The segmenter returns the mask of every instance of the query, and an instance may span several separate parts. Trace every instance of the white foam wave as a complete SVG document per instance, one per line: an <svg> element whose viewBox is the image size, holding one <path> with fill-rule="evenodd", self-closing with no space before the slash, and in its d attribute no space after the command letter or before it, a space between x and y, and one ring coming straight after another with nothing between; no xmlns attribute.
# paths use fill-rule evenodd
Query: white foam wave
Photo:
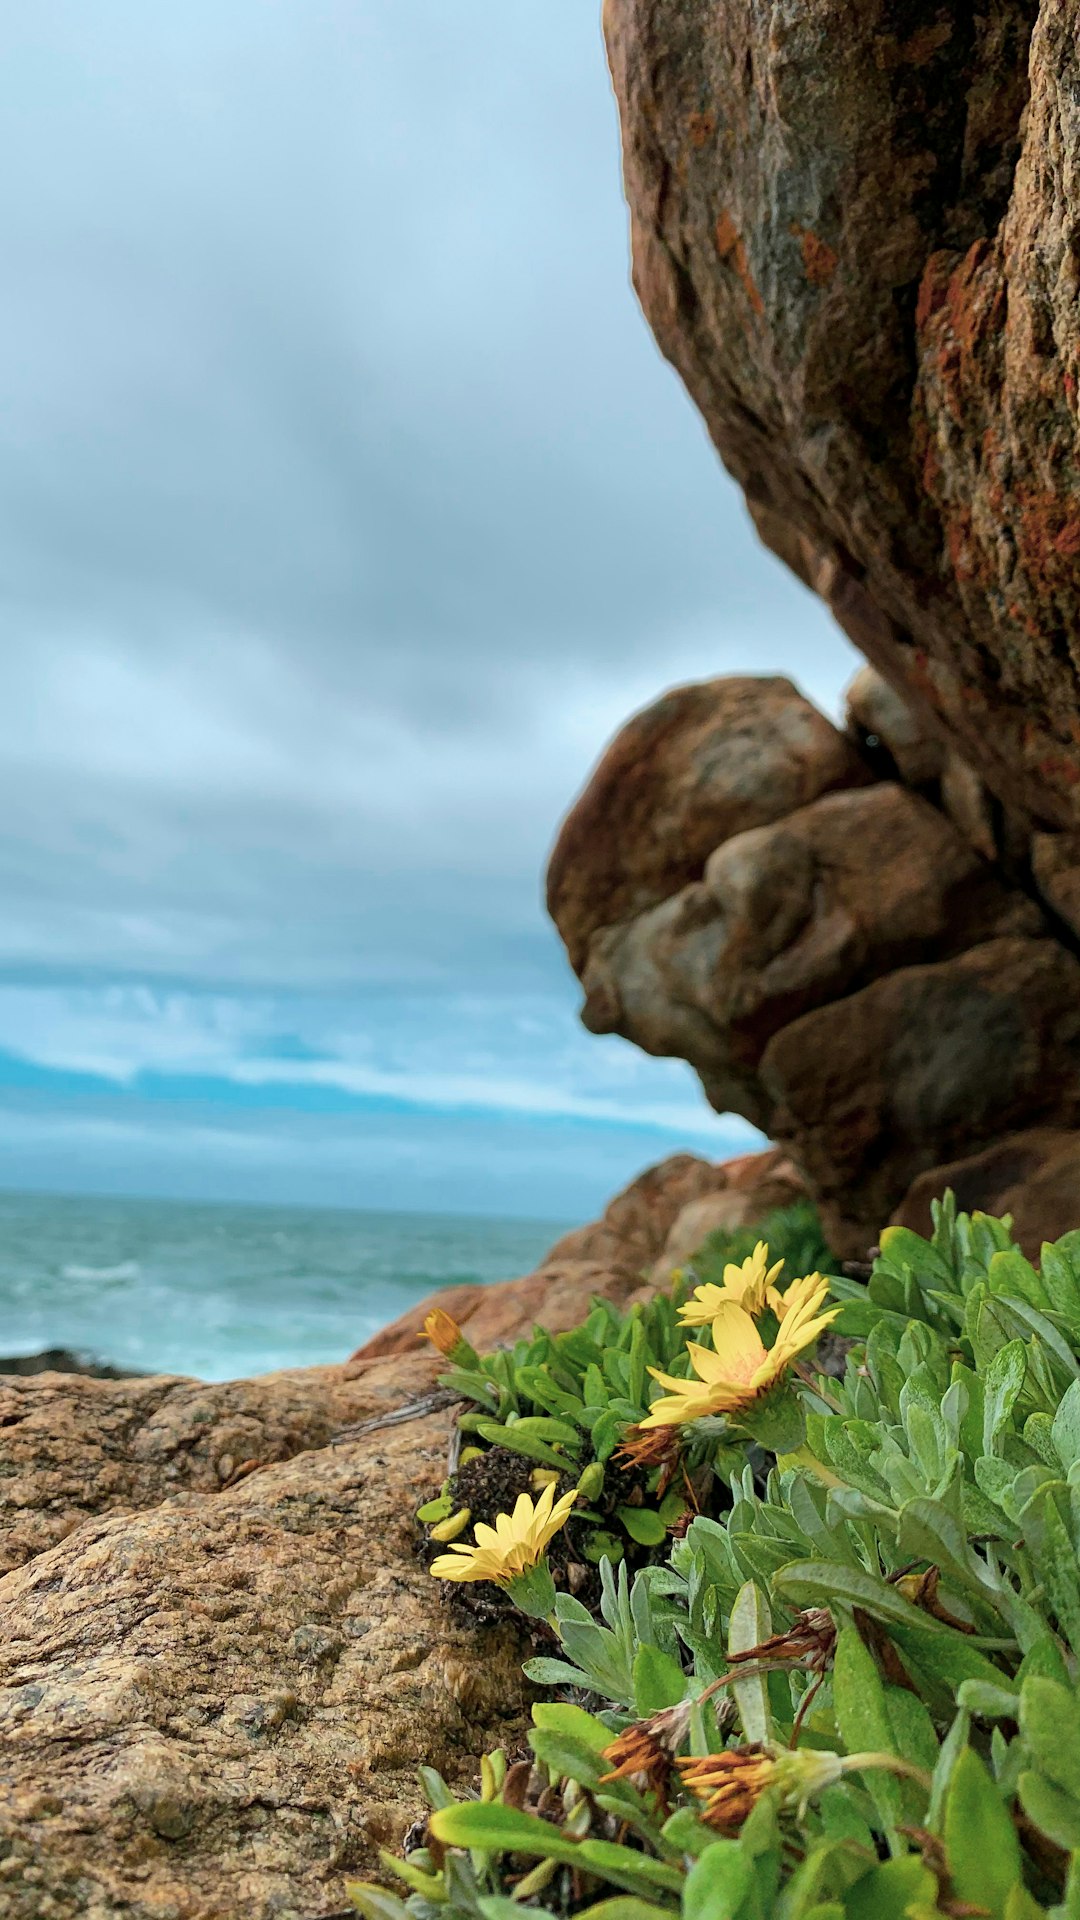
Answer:
<svg viewBox="0 0 1080 1920"><path fill-rule="evenodd" d="M89 1281L99 1281L103 1282L135 1280L139 1278L141 1270L138 1261L130 1260L109 1266L97 1267L75 1264L64 1265L61 1270L61 1277L66 1280L82 1282Z"/></svg>

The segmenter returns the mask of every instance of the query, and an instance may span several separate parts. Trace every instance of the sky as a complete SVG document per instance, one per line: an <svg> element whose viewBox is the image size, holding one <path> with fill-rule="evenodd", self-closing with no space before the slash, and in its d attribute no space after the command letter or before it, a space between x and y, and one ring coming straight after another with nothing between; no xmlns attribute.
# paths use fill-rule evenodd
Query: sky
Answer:
<svg viewBox="0 0 1080 1920"><path fill-rule="evenodd" d="M559 820L618 724L672 684L729 670L785 671L831 711L857 662L825 612L762 547L680 384L659 356L631 294L616 119L592 0L496 5L489 0L189 0L174 9L135 0L38 0L8 17L0 79L0 247L6 288L0 329L0 1186L585 1218L646 1164L682 1148L719 1156L755 1138L742 1122L711 1115L689 1070L579 1029L577 988L542 908L542 868Z"/></svg>

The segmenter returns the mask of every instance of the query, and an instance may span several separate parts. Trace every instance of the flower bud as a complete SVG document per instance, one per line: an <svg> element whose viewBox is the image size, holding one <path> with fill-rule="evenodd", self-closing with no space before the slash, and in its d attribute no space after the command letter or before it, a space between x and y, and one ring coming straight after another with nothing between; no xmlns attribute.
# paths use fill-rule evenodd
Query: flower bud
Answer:
<svg viewBox="0 0 1080 1920"><path fill-rule="evenodd" d="M447 1543L454 1540L465 1530L471 1519L471 1509L463 1507L446 1519L433 1526L430 1531L430 1537L440 1543Z"/></svg>

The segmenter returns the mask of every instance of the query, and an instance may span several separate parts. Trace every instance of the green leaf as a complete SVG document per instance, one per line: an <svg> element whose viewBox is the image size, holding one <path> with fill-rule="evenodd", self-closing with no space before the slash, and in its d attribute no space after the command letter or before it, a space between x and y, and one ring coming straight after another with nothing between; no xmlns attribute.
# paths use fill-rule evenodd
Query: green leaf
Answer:
<svg viewBox="0 0 1080 1920"><path fill-rule="evenodd" d="M429 1501L419 1508L416 1513L417 1520L424 1524L434 1524L450 1517L456 1511L454 1501L448 1492Z"/></svg>
<svg viewBox="0 0 1080 1920"><path fill-rule="evenodd" d="M562 1779L571 1779L589 1790L597 1788L602 1776L611 1770L608 1764L600 1758L594 1747L562 1731L535 1727L527 1738L537 1760Z"/></svg>
<svg viewBox="0 0 1080 1920"><path fill-rule="evenodd" d="M686 1692L686 1677L678 1661L654 1645L643 1643L638 1648L633 1667L635 1702L638 1715L643 1718L681 1702Z"/></svg>
<svg viewBox="0 0 1080 1920"><path fill-rule="evenodd" d="M1080 1723L1075 1692L1048 1679L1033 1675L1024 1680L1020 1696L1019 1722L1022 1733L1039 1771L1076 1801L1080 1812Z"/></svg>
<svg viewBox="0 0 1080 1920"><path fill-rule="evenodd" d="M437 1770L429 1766L424 1765L419 1767L418 1774L421 1786L429 1806L433 1809L455 1804L455 1797Z"/></svg>
<svg viewBox="0 0 1080 1920"><path fill-rule="evenodd" d="M1062 1397L1053 1421L1052 1438L1063 1469L1067 1471L1080 1457L1080 1380L1073 1382Z"/></svg>
<svg viewBox="0 0 1080 1920"><path fill-rule="evenodd" d="M523 1672L534 1684L552 1686L570 1686L589 1691L594 1689L594 1682L589 1674L565 1661L543 1656L530 1659L523 1663Z"/></svg>
<svg viewBox="0 0 1080 1920"><path fill-rule="evenodd" d="M659 1545L665 1540L667 1529L658 1512L650 1508L625 1505L616 1509L617 1516L631 1539L639 1544L650 1547Z"/></svg>
<svg viewBox="0 0 1080 1920"><path fill-rule="evenodd" d="M713 1831L700 1820L692 1808L683 1806L671 1814L661 1829L663 1839L680 1852L696 1858L716 1839Z"/></svg>
<svg viewBox="0 0 1080 1920"><path fill-rule="evenodd" d="M373 1883L357 1881L345 1881L345 1894L351 1905L368 1920L410 1920L408 1909L398 1896Z"/></svg>
<svg viewBox="0 0 1080 1920"><path fill-rule="evenodd" d="M522 1920L523 1914L527 1913L531 1920L556 1920L556 1916L547 1909L527 1906L507 1896L490 1895L477 1897L476 1906L484 1920ZM651 1915L665 1913L670 1910L649 1908L647 1917L644 1913L641 1920L651 1920ZM638 1904L630 1900L631 1905ZM647 1903L639 1903L644 1907Z"/></svg>
<svg viewBox="0 0 1080 1920"><path fill-rule="evenodd" d="M632 1892L652 1885L674 1893L681 1890L683 1877L678 1869L617 1843L575 1839L542 1818L498 1803L465 1802L431 1815L431 1830L444 1845L494 1852L519 1852L578 1866Z"/></svg>
<svg viewBox="0 0 1080 1920"><path fill-rule="evenodd" d="M834 1707L841 1736L848 1753L867 1752L898 1753L884 1688L875 1661L852 1624L843 1626L838 1636L834 1661L833 1684ZM906 1811L900 1781L886 1772L868 1771L864 1780L888 1834L904 1820Z"/></svg>
<svg viewBox="0 0 1080 1920"><path fill-rule="evenodd" d="M987 1597L964 1529L943 1502L925 1497L918 1497L906 1503L901 1511L897 1550L905 1560L923 1559L937 1565L946 1579L951 1578L962 1590L984 1603Z"/></svg>
<svg viewBox="0 0 1080 1920"><path fill-rule="evenodd" d="M578 1910L576 1920L669 1920L678 1911L671 1907L657 1905L638 1897L625 1895L603 1900L586 1908ZM506 1902L507 1908L512 1907L512 1915L508 1913L505 1920L522 1920L523 1914L533 1915L534 1910L524 1908L516 1902ZM481 1905L486 1908L487 1903L482 1901ZM494 1918L501 1920L501 1915Z"/></svg>
<svg viewBox="0 0 1080 1920"><path fill-rule="evenodd" d="M538 1702L533 1705L532 1716L535 1725L547 1731L557 1732L590 1747L595 1753L600 1753L612 1740L612 1731L593 1715L576 1705L554 1702Z"/></svg>
<svg viewBox="0 0 1080 1920"><path fill-rule="evenodd" d="M500 1445L539 1463L563 1472L569 1471L572 1464L566 1457L556 1452L542 1440L527 1432L519 1434L518 1427L521 1423L506 1425L494 1420L481 1418L475 1421L475 1431L492 1445Z"/></svg>
<svg viewBox="0 0 1080 1920"><path fill-rule="evenodd" d="M917 1695L903 1687L889 1686L885 1688L886 1708L893 1741L893 1750L923 1769L928 1774L932 1774L938 1758L939 1744L933 1721L926 1707Z"/></svg>
<svg viewBox="0 0 1080 1920"><path fill-rule="evenodd" d="M920 1911L930 1915L937 1912L936 1883L931 1872L917 1855L911 1854L891 1860L876 1867L857 1881L847 1892L842 1910L846 1920L908 1920L908 1916Z"/></svg>
<svg viewBox="0 0 1080 1920"><path fill-rule="evenodd" d="M1069 1501L1068 1489L1060 1482L1050 1482L1040 1486L1024 1508L1020 1517L1037 1576L1041 1580L1058 1623L1074 1654L1080 1654L1080 1580L1077 1569L1077 1558L1062 1511Z"/></svg>
<svg viewBox="0 0 1080 1920"><path fill-rule="evenodd" d="M708 1846L697 1861L686 1880L682 1900L682 1920L734 1920L754 1882L754 1864L737 1840L720 1839Z"/></svg>
<svg viewBox="0 0 1080 1920"><path fill-rule="evenodd" d="M747 1581L740 1589L731 1610L728 1637L728 1656L746 1653L760 1644L772 1634L771 1615L765 1596L753 1581ZM736 1702L745 1742L758 1743L768 1740L771 1733L771 1712L766 1677L760 1674L748 1674L733 1681L730 1690Z"/></svg>
<svg viewBox="0 0 1080 1920"><path fill-rule="evenodd" d="M799 1607L841 1605L858 1607L884 1623L906 1626L924 1634L951 1631L948 1627L908 1602L896 1587L861 1569L833 1562L797 1561L782 1567L773 1580L774 1590Z"/></svg>
<svg viewBox="0 0 1080 1920"><path fill-rule="evenodd" d="M1070 1851L1080 1849L1080 1805L1068 1794L1040 1773L1025 1770L1019 1777L1018 1794L1023 1811L1038 1829L1057 1846Z"/></svg>
<svg viewBox="0 0 1080 1920"><path fill-rule="evenodd" d="M609 1459L627 1424L626 1420L616 1412L609 1409L601 1413L593 1425L591 1435L593 1448L596 1458L603 1463Z"/></svg>
<svg viewBox="0 0 1080 1920"><path fill-rule="evenodd" d="M1005 1920L1005 1907L1011 1890L1022 1877L1021 1854L1014 1824L986 1767L972 1748L968 1747L957 1758L945 1802L943 1835L954 1898L985 1910L995 1920Z"/></svg>
<svg viewBox="0 0 1080 1920"><path fill-rule="evenodd" d="M998 1349L985 1372L984 1383L985 1401L984 1406L983 1451L988 1456L1000 1451L996 1444L998 1436L1010 1421L1013 1407L1022 1389L1027 1368L1027 1359L1024 1343L1019 1338Z"/></svg>

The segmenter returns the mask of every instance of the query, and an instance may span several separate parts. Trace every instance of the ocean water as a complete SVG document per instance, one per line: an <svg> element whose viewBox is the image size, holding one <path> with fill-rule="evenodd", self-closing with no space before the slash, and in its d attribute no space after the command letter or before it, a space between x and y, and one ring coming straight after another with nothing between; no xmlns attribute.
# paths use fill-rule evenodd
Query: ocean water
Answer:
<svg viewBox="0 0 1080 1920"><path fill-rule="evenodd" d="M529 1272L565 1229L556 1222L461 1216L317 1210L0 1192L0 1356L13 1356L64 1346L134 1370L177 1372L212 1380L343 1359L366 1338L435 1288L465 1282L491 1282Z"/></svg>

